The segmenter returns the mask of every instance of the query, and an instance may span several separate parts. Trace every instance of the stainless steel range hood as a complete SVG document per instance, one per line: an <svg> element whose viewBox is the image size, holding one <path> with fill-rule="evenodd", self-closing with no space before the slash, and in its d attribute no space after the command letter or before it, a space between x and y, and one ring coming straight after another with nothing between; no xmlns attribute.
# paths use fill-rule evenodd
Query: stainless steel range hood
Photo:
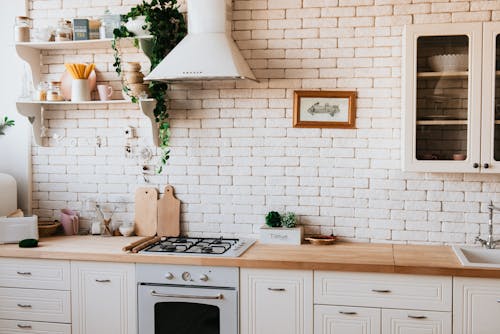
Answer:
<svg viewBox="0 0 500 334"><path fill-rule="evenodd" d="M231 0L187 0L188 34L145 79L155 81L213 80L232 79L244 79L257 80L231 37Z"/></svg>

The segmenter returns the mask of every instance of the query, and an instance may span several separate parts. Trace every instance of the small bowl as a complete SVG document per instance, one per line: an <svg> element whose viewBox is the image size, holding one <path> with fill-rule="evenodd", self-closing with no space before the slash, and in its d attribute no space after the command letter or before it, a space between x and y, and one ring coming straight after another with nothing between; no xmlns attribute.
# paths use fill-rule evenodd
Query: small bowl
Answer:
<svg viewBox="0 0 500 334"><path fill-rule="evenodd" d="M466 160L466 155L464 154L453 154L453 160Z"/></svg>
<svg viewBox="0 0 500 334"><path fill-rule="evenodd" d="M443 55L438 55L432 56L427 59L429 65L432 70L436 72L455 71L467 71L468 67L468 54L445 54Z"/></svg>
<svg viewBox="0 0 500 334"><path fill-rule="evenodd" d="M134 231L134 227L133 225L129 225L125 226L123 225L119 227L119 231L123 236L128 237L133 235Z"/></svg>

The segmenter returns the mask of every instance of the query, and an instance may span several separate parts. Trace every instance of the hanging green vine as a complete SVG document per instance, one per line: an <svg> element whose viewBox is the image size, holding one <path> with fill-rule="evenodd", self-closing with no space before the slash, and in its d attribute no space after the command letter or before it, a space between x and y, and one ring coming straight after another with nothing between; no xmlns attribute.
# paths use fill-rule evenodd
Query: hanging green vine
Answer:
<svg viewBox="0 0 500 334"><path fill-rule="evenodd" d="M170 50L174 48L182 39L187 33L186 23L183 16L178 9L177 0L153 0L147 1L143 0L142 3L130 9L128 13L122 17L122 22L127 22L129 18L135 18L139 16L145 16L146 25L142 28L148 29L152 37L151 44L151 49L148 53L151 63L151 71L163 60ZM162 82L154 81L149 84L149 89L151 97L157 101L154 111L155 119L158 125L159 131L159 144L162 152L158 172L161 173L170 155L169 145L170 131L170 125L168 119L169 115L166 105L166 92L169 84ZM134 37L133 33L128 31L123 25L120 29L115 29L112 45L114 52L114 66L117 73L121 76L122 71L121 66L121 56L118 43L120 38ZM130 96L130 90L126 82L123 87L124 92ZM137 38L134 38L134 45L139 48L139 42ZM137 103L137 98L131 96L132 102Z"/></svg>

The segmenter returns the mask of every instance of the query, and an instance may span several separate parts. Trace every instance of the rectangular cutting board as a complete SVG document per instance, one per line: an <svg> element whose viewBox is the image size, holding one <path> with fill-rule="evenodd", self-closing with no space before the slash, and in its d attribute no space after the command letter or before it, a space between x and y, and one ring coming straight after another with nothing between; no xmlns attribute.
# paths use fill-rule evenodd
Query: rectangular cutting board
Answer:
<svg viewBox="0 0 500 334"><path fill-rule="evenodd" d="M141 187L136 190L135 197L135 214L134 218L135 234L139 236L152 236L156 235L157 228L158 210L158 191L156 188L146 187Z"/></svg>
<svg viewBox="0 0 500 334"><path fill-rule="evenodd" d="M180 235L180 201L174 195L174 188L168 184L165 188L163 197L158 200L158 219L157 232L158 236L176 237Z"/></svg>

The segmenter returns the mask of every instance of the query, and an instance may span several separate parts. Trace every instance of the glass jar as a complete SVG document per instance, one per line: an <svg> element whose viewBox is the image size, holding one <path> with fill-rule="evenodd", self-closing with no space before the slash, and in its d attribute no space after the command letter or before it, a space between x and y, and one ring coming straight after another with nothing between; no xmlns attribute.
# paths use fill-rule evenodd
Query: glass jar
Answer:
<svg viewBox="0 0 500 334"><path fill-rule="evenodd" d="M47 99L47 94L48 86L49 86L47 82L40 82L37 87L36 93L35 96L35 100L42 101L46 101Z"/></svg>
<svg viewBox="0 0 500 334"><path fill-rule="evenodd" d="M23 16L17 16L15 20L14 31L14 36L15 42L29 42L30 40L31 19L29 17Z"/></svg>
<svg viewBox="0 0 500 334"><path fill-rule="evenodd" d="M61 82L55 81L51 82L50 83L47 92L47 101L62 101L63 97L61 93Z"/></svg>
<svg viewBox="0 0 500 334"><path fill-rule="evenodd" d="M58 24L58 26L55 33L55 40L56 42L65 41L69 41L73 40L73 31L71 21L66 21L68 20L61 19Z"/></svg>

